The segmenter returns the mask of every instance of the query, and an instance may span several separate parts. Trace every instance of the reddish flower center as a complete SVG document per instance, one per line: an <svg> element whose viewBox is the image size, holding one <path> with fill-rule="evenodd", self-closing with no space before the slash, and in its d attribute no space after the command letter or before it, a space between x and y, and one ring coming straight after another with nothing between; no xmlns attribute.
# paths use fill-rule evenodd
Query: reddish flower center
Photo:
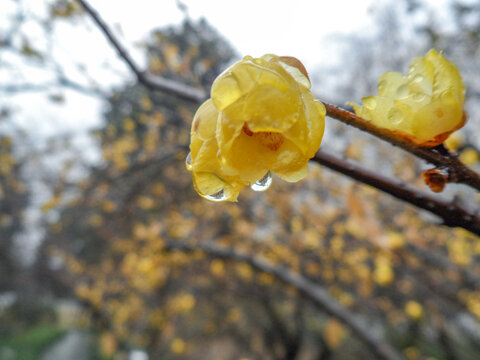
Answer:
<svg viewBox="0 0 480 360"><path fill-rule="evenodd" d="M255 133L249 129L248 124L244 123L242 130L247 136L255 136L259 142L267 147L271 150L274 151L278 150L283 143L285 139L281 133L273 132L261 132Z"/></svg>

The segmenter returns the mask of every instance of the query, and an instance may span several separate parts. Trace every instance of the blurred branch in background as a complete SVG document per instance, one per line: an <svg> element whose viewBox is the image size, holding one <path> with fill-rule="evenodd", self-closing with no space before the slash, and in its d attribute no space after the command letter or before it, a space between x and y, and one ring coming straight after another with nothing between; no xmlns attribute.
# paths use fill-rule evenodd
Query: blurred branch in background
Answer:
<svg viewBox="0 0 480 360"><path fill-rule="evenodd" d="M359 339L365 343L377 358L387 360L400 360L404 358L395 350L369 330L367 325L357 318L355 314L335 300L325 289L313 282L298 274L293 272L287 268L274 266L264 260L246 253L238 251L232 248L221 247L211 243L204 243L193 245L177 242L166 244L165 249L168 251L180 250L178 251L194 252L199 250L211 256L231 260L247 263L255 269L259 271L273 275L280 280L288 285L292 286L303 294L308 298L317 306L328 314L339 320L349 328Z"/></svg>

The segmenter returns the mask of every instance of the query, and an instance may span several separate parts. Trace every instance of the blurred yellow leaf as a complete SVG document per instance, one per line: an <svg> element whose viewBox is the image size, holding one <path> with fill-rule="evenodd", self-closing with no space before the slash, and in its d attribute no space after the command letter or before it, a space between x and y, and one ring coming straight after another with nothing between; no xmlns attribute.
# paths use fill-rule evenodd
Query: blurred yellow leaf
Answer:
<svg viewBox="0 0 480 360"><path fill-rule="evenodd" d="M418 302L414 301L408 301L405 306L405 311L410 318L417 320L422 317L423 311L423 307Z"/></svg>
<svg viewBox="0 0 480 360"><path fill-rule="evenodd" d="M480 157L478 152L474 149L470 148L467 148L460 153L459 157L462 162L470 166L475 164L478 163Z"/></svg>
<svg viewBox="0 0 480 360"><path fill-rule="evenodd" d="M183 354L186 350L186 345L185 341L179 338L175 338L172 342L170 348L172 353L179 355Z"/></svg>
<svg viewBox="0 0 480 360"><path fill-rule="evenodd" d="M105 332L101 335L100 340L100 351L103 357L110 358L115 354L117 348L117 344L115 336L111 333L109 332Z"/></svg>

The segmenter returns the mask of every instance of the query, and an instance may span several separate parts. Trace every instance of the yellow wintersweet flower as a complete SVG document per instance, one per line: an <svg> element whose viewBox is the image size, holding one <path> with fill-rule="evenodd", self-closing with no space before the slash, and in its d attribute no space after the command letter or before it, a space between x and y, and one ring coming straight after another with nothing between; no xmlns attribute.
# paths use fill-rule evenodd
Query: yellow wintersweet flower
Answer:
<svg viewBox="0 0 480 360"><path fill-rule="evenodd" d="M376 126L392 130L409 139L420 146L434 146L443 142L451 133L464 125L466 118L463 110L465 93L465 87L457 67L432 48L425 56L414 59L410 64L408 74L405 76L397 72L387 72L380 77L378 83L378 94L362 98L363 106L352 104L356 114L367 120L371 120Z"/></svg>
<svg viewBox="0 0 480 360"><path fill-rule="evenodd" d="M418 320L423 314L423 309L422 305L415 301L408 301L405 306L405 311L410 318Z"/></svg>
<svg viewBox="0 0 480 360"><path fill-rule="evenodd" d="M190 152L187 158L187 168L193 172L194 187L201 196L214 201L235 201L241 189L246 185L257 191L265 190L271 182L270 172L274 172L285 180L294 182L306 177L308 160L313 157L320 145L324 129L325 107L320 101L316 100L310 90L310 82L305 69L299 60L291 57L279 57L271 54L258 58L247 56L227 69L214 81L211 91L211 98L201 105L197 111L192 122Z"/></svg>

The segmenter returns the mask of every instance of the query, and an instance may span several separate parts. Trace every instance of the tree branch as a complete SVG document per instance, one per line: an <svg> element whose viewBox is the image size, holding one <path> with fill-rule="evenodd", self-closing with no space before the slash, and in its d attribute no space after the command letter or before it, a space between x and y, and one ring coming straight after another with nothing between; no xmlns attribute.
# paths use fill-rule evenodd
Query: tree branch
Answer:
<svg viewBox="0 0 480 360"><path fill-rule="evenodd" d="M232 248L222 247L212 244L198 244L194 245L177 242L166 244L165 250L170 251L176 250L184 252L193 252L199 250L215 257L243 262L248 264L258 271L264 272L272 275L283 282L293 287L310 299L313 303L327 313L340 321L352 331L359 339L365 343L368 347L379 359L390 360L401 360L403 358L396 350L373 334L373 332L348 309L339 303L322 287L287 268L279 267L272 265L268 262L259 258L246 253L240 252Z"/></svg>
<svg viewBox="0 0 480 360"><path fill-rule="evenodd" d="M39 84L30 83L16 84L9 84L0 86L0 92L10 95L14 95L19 93L36 92L43 92L59 86L70 89L82 94L92 97L97 98L101 97L105 98L107 96L103 92L97 89L91 89L86 87L81 84L75 82L66 78L57 78L58 83L53 82L49 83Z"/></svg>
<svg viewBox="0 0 480 360"><path fill-rule="evenodd" d="M162 91L171 94L183 99L197 103L203 102L207 96L204 91L194 88L173 80L167 79L142 71L135 63L127 51L116 38L106 24L95 10L84 0L77 0L82 7L87 12L109 41L116 50L119 56L124 60L127 65L135 74L139 82L146 86L148 89Z"/></svg>
<svg viewBox="0 0 480 360"><path fill-rule="evenodd" d="M402 182L398 180L389 178L364 168L352 161L339 158L319 150L312 160L344 175L368 185L372 186L399 199L409 203L440 217L443 221L443 225L451 227L461 227L475 234L480 236L480 216L473 213L454 200L450 201L445 200L422 191L411 185Z"/></svg>
<svg viewBox="0 0 480 360"><path fill-rule="evenodd" d="M370 122L360 117L353 113L330 104L323 102L327 111L327 115L344 123L375 136L405 150L418 157L438 167L447 169L449 174L449 181L467 185L480 191L480 175L469 168L459 160L457 156L451 153L442 145L432 148L420 147L395 133L387 129L379 128Z"/></svg>

